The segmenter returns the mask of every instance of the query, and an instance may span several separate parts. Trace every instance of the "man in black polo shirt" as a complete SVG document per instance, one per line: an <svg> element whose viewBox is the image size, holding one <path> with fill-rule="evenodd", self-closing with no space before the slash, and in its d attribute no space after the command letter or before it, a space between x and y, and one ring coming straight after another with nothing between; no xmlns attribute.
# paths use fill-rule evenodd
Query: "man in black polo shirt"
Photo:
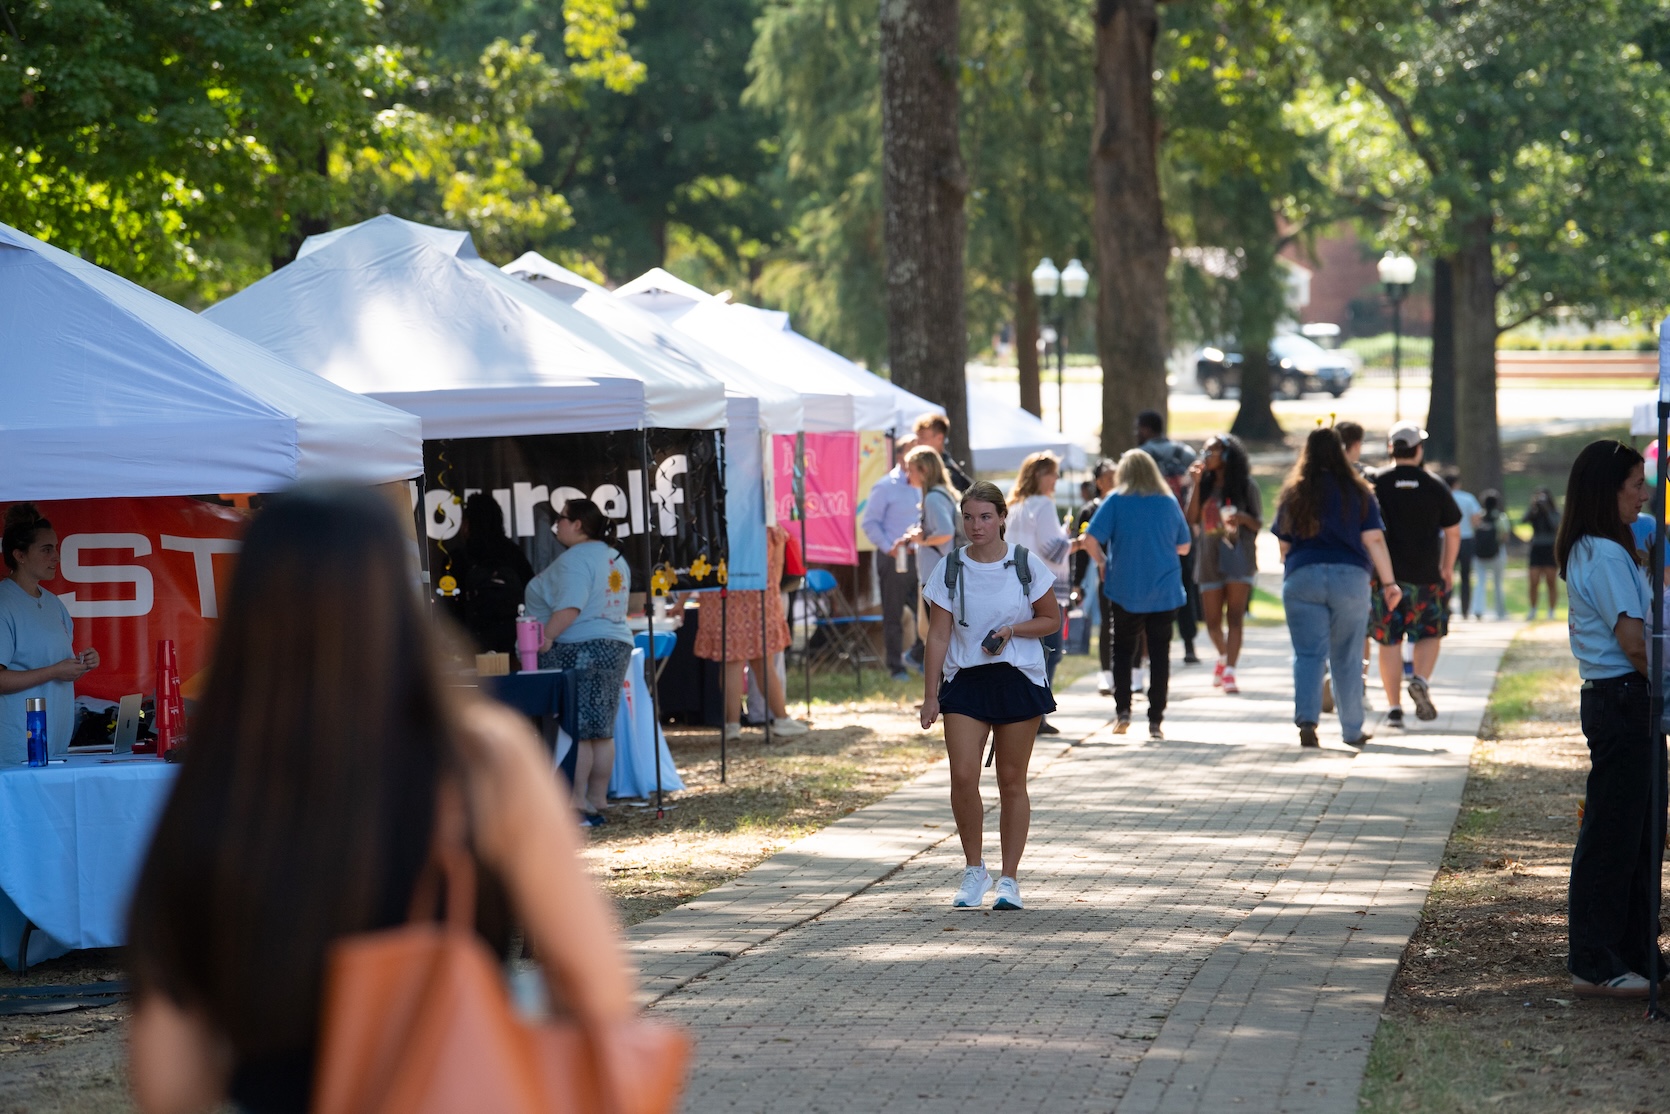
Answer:
<svg viewBox="0 0 1670 1114"><path fill-rule="evenodd" d="M1401 644L1406 637L1413 643L1414 672L1407 685L1419 719L1427 721L1437 717L1428 686L1438 658L1459 546L1461 513L1445 482L1422 469L1423 443L1428 434L1415 423L1403 420L1393 425L1387 436L1394 464L1376 474L1373 483L1382 514L1393 571L1404 593L1397 607L1387 610L1380 593L1374 593L1369 635L1379 644L1380 673L1388 701L1387 727L1403 727L1401 696L1403 677Z"/></svg>

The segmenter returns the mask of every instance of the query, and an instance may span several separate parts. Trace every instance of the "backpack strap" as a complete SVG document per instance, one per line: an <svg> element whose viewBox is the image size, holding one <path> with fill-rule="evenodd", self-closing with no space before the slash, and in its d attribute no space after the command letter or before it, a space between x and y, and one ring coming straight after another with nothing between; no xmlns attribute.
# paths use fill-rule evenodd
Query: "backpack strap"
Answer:
<svg viewBox="0 0 1670 1114"><path fill-rule="evenodd" d="M1017 544L1015 550L1014 565L1017 577L1023 589L1023 593L1030 602L1030 588L1032 581L1029 559L1029 553L1026 547Z"/></svg>
<svg viewBox="0 0 1670 1114"><path fill-rule="evenodd" d="M958 592L962 571L962 548L953 546L951 552L942 559L944 583L948 593L954 600L958 600ZM959 624L967 628L966 609L959 600L956 615Z"/></svg>

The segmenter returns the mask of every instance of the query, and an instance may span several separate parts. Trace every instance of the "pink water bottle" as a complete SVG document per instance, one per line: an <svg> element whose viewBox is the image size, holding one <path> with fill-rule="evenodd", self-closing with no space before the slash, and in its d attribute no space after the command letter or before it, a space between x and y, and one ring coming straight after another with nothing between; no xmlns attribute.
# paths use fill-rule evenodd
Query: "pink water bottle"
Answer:
<svg viewBox="0 0 1670 1114"><path fill-rule="evenodd" d="M516 642L521 671L532 671L538 669L538 657L543 631L543 625L539 620L525 615L523 607L519 606L519 613L516 622Z"/></svg>

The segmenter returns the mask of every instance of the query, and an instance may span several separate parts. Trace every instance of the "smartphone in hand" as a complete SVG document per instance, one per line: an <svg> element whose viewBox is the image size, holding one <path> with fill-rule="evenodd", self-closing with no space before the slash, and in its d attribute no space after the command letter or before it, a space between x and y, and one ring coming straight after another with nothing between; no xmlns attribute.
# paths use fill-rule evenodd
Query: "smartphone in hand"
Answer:
<svg viewBox="0 0 1670 1114"><path fill-rule="evenodd" d="M991 630L981 643L982 647L988 654L996 654L1000 652L1004 643L1002 636L995 630Z"/></svg>

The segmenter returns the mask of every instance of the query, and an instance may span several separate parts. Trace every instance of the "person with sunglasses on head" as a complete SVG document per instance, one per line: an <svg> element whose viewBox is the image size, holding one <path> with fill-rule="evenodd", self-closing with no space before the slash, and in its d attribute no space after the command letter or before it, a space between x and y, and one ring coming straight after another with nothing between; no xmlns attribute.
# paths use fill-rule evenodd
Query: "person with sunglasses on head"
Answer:
<svg viewBox="0 0 1670 1114"><path fill-rule="evenodd" d="M1056 707L1047 682L1043 638L1060 630L1052 570L1038 556L1004 539L1008 505L998 487L988 481L977 481L961 502L962 527L970 541L947 555L923 589L930 610L921 723L925 731L942 717L951 779L951 805L965 857L964 875L952 903L955 908L978 908L993 884L983 859L983 803L980 792L981 753L991 739L1000 799L999 825L1002 866L993 909L1016 910L1024 908L1016 877L1031 822L1026 774L1040 721Z"/></svg>
<svg viewBox="0 0 1670 1114"><path fill-rule="evenodd" d="M1649 979L1662 981L1670 971L1658 947L1660 883L1658 875L1665 838L1665 750L1660 725L1651 722L1652 686L1647 634L1652 598L1643 556L1630 529L1648 496L1642 455L1620 442L1604 440L1590 443L1578 454L1569 474L1564 513L1553 548L1557 568L1567 584L1569 642L1582 681L1580 719L1591 757L1583 814L1572 859L1568 907L1568 967L1577 996L1643 998L1650 992Z"/></svg>
<svg viewBox="0 0 1670 1114"><path fill-rule="evenodd" d="M1257 485L1252 482L1247 452L1237 437L1227 434L1212 437L1188 471L1193 481L1184 517L1200 533L1195 555L1195 580L1200 592L1207 631L1218 653L1212 684L1230 695L1239 692L1235 671L1242 645L1244 623L1257 573L1256 538L1262 523L1262 501Z"/></svg>
<svg viewBox="0 0 1670 1114"><path fill-rule="evenodd" d="M525 612L543 624L539 661L540 669L579 670L579 715L574 790L584 826L601 826L614 759L614 728L635 639L626 622L631 580L629 561L605 541L610 521L590 499L568 499L556 519L556 536L566 549L525 587Z"/></svg>

